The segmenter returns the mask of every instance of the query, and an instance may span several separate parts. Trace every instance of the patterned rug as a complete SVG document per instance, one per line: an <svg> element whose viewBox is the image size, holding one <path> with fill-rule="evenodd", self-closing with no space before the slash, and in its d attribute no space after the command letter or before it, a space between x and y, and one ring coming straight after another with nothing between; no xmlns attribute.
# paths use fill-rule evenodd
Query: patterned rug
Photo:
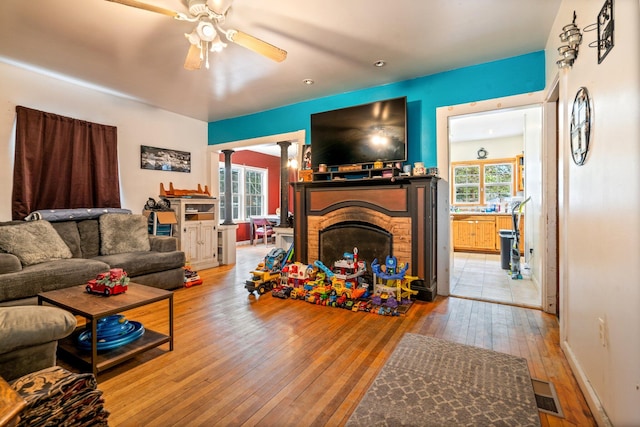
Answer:
<svg viewBox="0 0 640 427"><path fill-rule="evenodd" d="M449 342L438 338L406 333L348 421L346 426L541 426L533 388L526 360L522 358L475 347Z"/></svg>

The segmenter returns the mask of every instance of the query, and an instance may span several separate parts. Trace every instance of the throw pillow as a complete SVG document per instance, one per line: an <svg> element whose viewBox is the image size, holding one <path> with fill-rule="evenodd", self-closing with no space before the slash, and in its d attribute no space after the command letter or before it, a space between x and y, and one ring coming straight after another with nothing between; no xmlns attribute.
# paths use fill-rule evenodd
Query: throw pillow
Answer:
<svg viewBox="0 0 640 427"><path fill-rule="evenodd" d="M71 251L73 258L82 258L82 253L80 245L80 236L77 225L75 221L63 221L61 222L55 222L51 223L54 228Z"/></svg>
<svg viewBox="0 0 640 427"><path fill-rule="evenodd" d="M0 246L5 252L13 254L18 257L23 265L31 265L54 259L67 259L72 257L71 251L53 227L48 221L33 221L24 223L24 224L0 227Z"/></svg>
<svg viewBox="0 0 640 427"><path fill-rule="evenodd" d="M90 220L78 221L78 229L80 236L82 256L84 258L93 258L100 255L100 240L99 219L88 219Z"/></svg>
<svg viewBox="0 0 640 427"><path fill-rule="evenodd" d="M99 219L100 225L101 249L101 255L111 255L130 252L143 251L149 251L150 247L148 231L147 219L144 215L138 214L114 214L103 214Z"/></svg>

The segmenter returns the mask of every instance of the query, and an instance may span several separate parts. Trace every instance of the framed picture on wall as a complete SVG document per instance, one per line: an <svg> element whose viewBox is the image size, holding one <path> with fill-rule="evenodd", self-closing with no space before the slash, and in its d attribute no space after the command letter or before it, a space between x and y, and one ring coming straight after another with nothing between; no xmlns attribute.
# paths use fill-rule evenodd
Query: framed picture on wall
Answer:
<svg viewBox="0 0 640 427"><path fill-rule="evenodd" d="M141 168L145 169L191 173L191 153L187 152L169 149L153 147L141 145Z"/></svg>
<svg viewBox="0 0 640 427"><path fill-rule="evenodd" d="M307 169L311 169L311 145L304 145L303 148L302 152L302 156L301 169L305 170Z"/></svg>

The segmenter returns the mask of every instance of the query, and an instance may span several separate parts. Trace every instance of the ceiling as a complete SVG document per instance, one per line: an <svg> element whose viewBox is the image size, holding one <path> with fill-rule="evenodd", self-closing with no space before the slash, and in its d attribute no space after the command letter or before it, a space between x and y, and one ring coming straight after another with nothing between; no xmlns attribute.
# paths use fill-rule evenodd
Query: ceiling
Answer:
<svg viewBox="0 0 640 427"><path fill-rule="evenodd" d="M492 111L481 113L477 113L450 117L448 125L449 131L449 143L494 139L518 136L524 136L526 116L539 107L522 107L512 109Z"/></svg>
<svg viewBox="0 0 640 427"><path fill-rule="evenodd" d="M167 16L102 0L1 0L0 5L0 60L134 99L156 107L207 122L253 113L306 100L370 87L519 55L543 49L561 0L367 0L234 0L224 26L243 31L286 50L289 55L284 62L278 63L233 43L210 58L211 67L188 72L183 66L189 44L184 35L193 29L194 23L175 20ZM186 0L143 0L148 3L182 12L187 12ZM387 62L386 67L376 68L372 63L381 59ZM312 78L316 84L306 86L302 80Z"/></svg>

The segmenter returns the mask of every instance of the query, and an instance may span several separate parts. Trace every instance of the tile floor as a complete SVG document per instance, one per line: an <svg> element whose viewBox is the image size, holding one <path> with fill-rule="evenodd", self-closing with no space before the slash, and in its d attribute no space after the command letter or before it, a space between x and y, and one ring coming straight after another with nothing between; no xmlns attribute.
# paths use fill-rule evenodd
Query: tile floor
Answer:
<svg viewBox="0 0 640 427"><path fill-rule="evenodd" d="M516 280L512 279L509 270L501 270L500 255L473 253L455 252L454 256L450 295L487 301L498 302L536 308L541 308L541 298L540 291L532 280L525 278Z"/></svg>

